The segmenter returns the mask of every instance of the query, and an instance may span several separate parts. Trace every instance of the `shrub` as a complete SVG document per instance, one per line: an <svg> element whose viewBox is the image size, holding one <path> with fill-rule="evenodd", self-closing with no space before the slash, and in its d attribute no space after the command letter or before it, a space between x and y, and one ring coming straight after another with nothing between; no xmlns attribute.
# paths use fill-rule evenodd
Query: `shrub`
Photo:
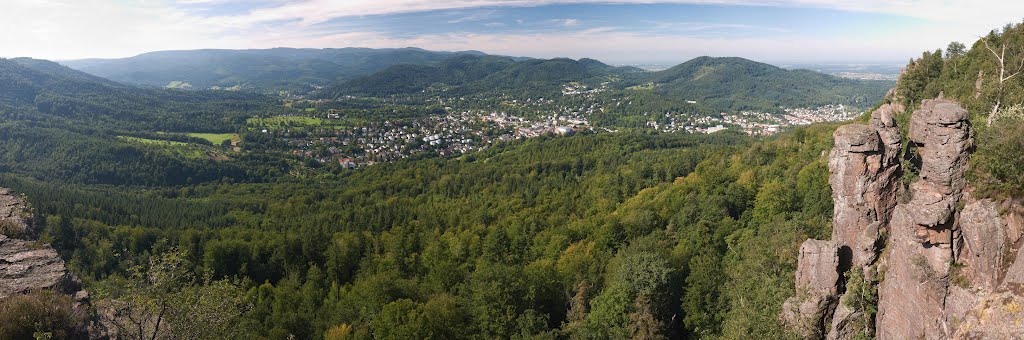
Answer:
<svg viewBox="0 0 1024 340"><path fill-rule="evenodd" d="M996 198L1015 197L1021 197L1024 192L1024 160L1024 137L1024 120L1018 119L1000 119L990 127L982 129L978 134L976 151L973 156L970 178L978 190L979 196Z"/></svg>
<svg viewBox="0 0 1024 340"><path fill-rule="evenodd" d="M33 339L35 334L48 334L55 339L87 339L85 329L86 313L73 309L73 302L70 297L49 291L39 291L34 293L10 296L0 301L0 340L15 339Z"/></svg>

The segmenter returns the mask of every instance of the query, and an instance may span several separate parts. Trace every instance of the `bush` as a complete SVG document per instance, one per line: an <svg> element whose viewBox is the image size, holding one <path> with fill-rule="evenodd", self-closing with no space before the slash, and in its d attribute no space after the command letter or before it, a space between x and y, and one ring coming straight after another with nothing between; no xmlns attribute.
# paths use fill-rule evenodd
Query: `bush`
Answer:
<svg viewBox="0 0 1024 340"><path fill-rule="evenodd" d="M28 294L10 296L0 301L0 340L15 339L32 339L37 334L47 334L53 339L86 339L87 335L85 326L86 316L84 312L73 308L73 302L70 297L62 295L49 291L41 291Z"/></svg>
<svg viewBox="0 0 1024 340"><path fill-rule="evenodd" d="M972 167L970 174L970 180L977 187L979 196L996 198L1017 197L1024 196L1024 155L1021 151L1024 147L1024 120L1016 119L1000 119L990 127L980 130L978 134L976 151L973 156Z"/></svg>

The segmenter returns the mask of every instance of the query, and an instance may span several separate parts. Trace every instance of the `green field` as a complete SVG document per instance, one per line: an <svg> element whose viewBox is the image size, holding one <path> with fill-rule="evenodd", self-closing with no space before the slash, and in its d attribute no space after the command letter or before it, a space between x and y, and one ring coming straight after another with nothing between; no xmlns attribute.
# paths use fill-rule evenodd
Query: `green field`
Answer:
<svg viewBox="0 0 1024 340"><path fill-rule="evenodd" d="M276 117L262 118L248 118L247 123L251 125L263 125L267 126L284 125L319 125L323 123L323 119L314 117L298 116L274 116Z"/></svg>
<svg viewBox="0 0 1024 340"><path fill-rule="evenodd" d="M189 144L184 142L173 141L153 139L142 138L138 137L124 136L118 136L118 138L125 140L144 144L166 146L189 146Z"/></svg>
<svg viewBox="0 0 1024 340"><path fill-rule="evenodd" d="M277 116L265 118L248 118L247 123L250 128L266 128L269 130L275 130L292 128L294 130L300 130L307 127L317 127L337 129L341 129L357 125L362 122L350 118L342 119L326 119L304 116Z"/></svg>
<svg viewBox="0 0 1024 340"><path fill-rule="evenodd" d="M219 145L226 140L236 139L238 137L234 134L230 133L222 133L218 134L214 133L189 133L186 135L193 137L205 139L209 141L215 145Z"/></svg>
<svg viewBox="0 0 1024 340"><path fill-rule="evenodd" d="M180 156L191 159L198 159L211 158L215 159L223 157L223 154L214 150L209 146L175 141L152 139L128 136L118 136L117 138L130 142L142 144L150 146L155 150L160 150L168 154Z"/></svg>

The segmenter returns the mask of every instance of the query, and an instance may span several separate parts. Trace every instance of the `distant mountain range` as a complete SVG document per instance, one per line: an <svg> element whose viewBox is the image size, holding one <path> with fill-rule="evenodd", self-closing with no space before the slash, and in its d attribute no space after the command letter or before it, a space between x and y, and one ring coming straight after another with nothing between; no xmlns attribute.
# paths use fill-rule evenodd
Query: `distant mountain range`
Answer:
<svg viewBox="0 0 1024 340"><path fill-rule="evenodd" d="M391 49L348 48L332 49L308 49L276 48L259 50L206 50L153 52L122 59L89 59L62 62L72 68L124 84L192 89L229 88L252 92L273 93L283 90L316 98L330 99L348 95L373 96L443 92L449 95L492 94L550 98L560 96L564 85L576 83L588 88L604 87L610 95L617 91L650 91L661 100L689 105L695 102L706 112L750 110L780 112L782 107L807 107L831 104L843 104L864 107L876 102L894 85L892 81L876 81L848 79L808 70L790 70L741 58L700 57L661 71L652 72L633 67L616 67L591 59L534 59L488 55L478 51L439 52L413 48Z"/></svg>
<svg viewBox="0 0 1024 340"><path fill-rule="evenodd" d="M445 52L429 51L416 48L384 49L354 48L318 49L275 48L271 49L232 50L215 49L151 52L128 58L116 59L89 59L62 61L61 63L72 68L125 84L164 87L169 85L199 89L238 87L242 89L269 92L284 90L296 92L307 92L315 86L325 86L373 73L397 64L432 65L456 55L485 55L479 51Z"/></svg>

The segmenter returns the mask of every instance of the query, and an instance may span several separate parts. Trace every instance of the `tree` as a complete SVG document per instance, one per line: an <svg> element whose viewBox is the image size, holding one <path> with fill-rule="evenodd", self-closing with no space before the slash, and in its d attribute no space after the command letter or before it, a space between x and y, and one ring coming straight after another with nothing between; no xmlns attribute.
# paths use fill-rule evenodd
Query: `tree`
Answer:
<svg viewBox="0 0 1024 340"><path fill-rule="evenodd" d="M959 42L954 41L949 44L946 49L946 53L945 57L948 59L956 58L962 56L966 53L966 48L964 44Z"/></svg>
<svg viewBox="0 0 1024 340"><path fill-rule="evenodd" d="M998 53L989 44L988 38L982 40L986 48L993 56L996 60L998 67L998 89L997 100L987 120L987 126L991 126L998 114L1002 100L1004 87L1004 83L1019 74L1024 67L1024 57L1019 55L1015 57L1019 62L1013 61L1014 55L1011 51L1010 70L1007 69L1006 49L1007 49L1006 43L1002 43Z"/></svg>
<svg viewBox="0 0 1024 340"><path fill-rule="evenodd" d="M118 337L143 340L168 339L212 339L237 336L234 329L236 321L250 309L242 299L242 292L236 283L228 281L211 281L211 273L206 276L205 285L199 284L190 271L192 267L181 252L175 250L151 257L148 267L136 266L130 269L131 277L116 291L101 292L111 298L100 307L109 310L100 314L114 329Z"/></svg>

